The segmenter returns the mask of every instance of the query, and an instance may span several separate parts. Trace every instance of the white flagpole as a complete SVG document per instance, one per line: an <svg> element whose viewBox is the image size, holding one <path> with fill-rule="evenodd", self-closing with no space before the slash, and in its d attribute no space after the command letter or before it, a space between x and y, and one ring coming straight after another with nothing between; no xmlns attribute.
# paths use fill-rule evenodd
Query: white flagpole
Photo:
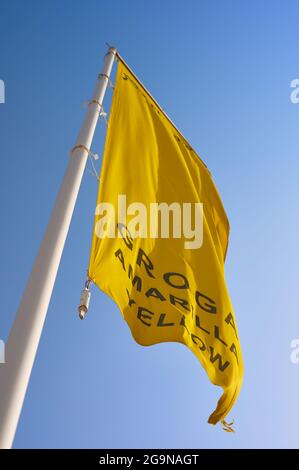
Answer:
<svg viewBox="0 0 299 470"><path fill-rule="evenodd" d="M105 93L116 54L116 49L110 47L105 57L102 73L100 74L93 98L89 104L86 116L75 146L72 151L67 169L42 243L31 273L5 349L5 364L0 364L0 448L11 448L26 392L52 292L69 227L89 152Z"/></svg>

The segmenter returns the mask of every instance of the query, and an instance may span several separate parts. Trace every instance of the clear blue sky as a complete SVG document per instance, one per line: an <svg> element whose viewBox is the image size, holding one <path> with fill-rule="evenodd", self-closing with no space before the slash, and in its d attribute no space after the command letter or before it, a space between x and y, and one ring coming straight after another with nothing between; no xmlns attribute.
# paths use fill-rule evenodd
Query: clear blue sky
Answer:
<svg viewBox="0 0 299 470"><path fill-rule="evenodd" d="M90 98L106 49L105 40L116 47L210 167L230 219L231 237L226 266L227 281L237 317L245 364L244 387L231 415L236 421L236 435L229 434L205 423L222 391L211 384L194 355L180 344L164 344L145 349L135 343L113 300L94 288L90 313L84 322L79 321L76 310L88 262L97 187L95 179L87 172L84 177L15 440L15 447L109 447L298 447L298 400L299 366L290 363L290 341L299 336L298 293L298 243L299 105L292 104L289 97L291 80L299 77L298 42L299 3L295 1L256 0L252 1L140 1L2 0L0 10L0 77L6 83L6 103L0 107L1 167L1 298L0 337L6 340L67 164L69 149L73 146L85 112L82 103ZM92 150L101 152L106 127L101 122Z"/></svg>

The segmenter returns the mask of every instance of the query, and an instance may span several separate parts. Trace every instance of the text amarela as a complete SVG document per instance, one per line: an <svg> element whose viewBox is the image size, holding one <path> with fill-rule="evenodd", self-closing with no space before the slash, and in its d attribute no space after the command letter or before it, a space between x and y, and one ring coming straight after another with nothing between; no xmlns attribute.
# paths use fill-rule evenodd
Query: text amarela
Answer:
<svg viewBox="0 0 299 470"><path fill-rule="evenodd" d="M217 319L217 306L215 301L197 289L193 295L194 302L190 303L185 299L180 296L175 296L167 291L169 288L176 289L180 292L190 289L189 282L185 275L175 272L165 272L162 276L166 288L162 291L153 286L144 288L144 275L147 281L150 279L153 283L156 278L154 266L152 262L145 252L139 247L136 257L136 267L141 268L136 276L133 266L126 261L125 250L129 249L132 252L134 248L134 241L130 234L125 226L119 226L125 246L121 247L114 252L115 259L119 261L122 268L127 274L127 276L136 293L141 293L147 298L154 298L163 303L163 311L165 303L169 305L174 306L182 311L175 323L169 313L161 312L158 306L157 311L153 311L138 304L127 288L128 306L134 309L137 319L149 328L153 327L162 328L180 327L185 329L195 346L207 355L210 362L213 363L218 362L218 368L222 372L229 367L230 361L224 359L220 353L216 351L214 347L209 345L209 337L215 338L230 351L238 363L237 349L235 343L228 344L223 338L221 327L216 323ZM215 315L215 323L212 328L208 328L204 323L202 317L203 311L211 315ZM224 319L226 325L232 328L237 339L237 331L232 313L228 312ZM186 316L191 314L192 322L186 322Z"/></svg>

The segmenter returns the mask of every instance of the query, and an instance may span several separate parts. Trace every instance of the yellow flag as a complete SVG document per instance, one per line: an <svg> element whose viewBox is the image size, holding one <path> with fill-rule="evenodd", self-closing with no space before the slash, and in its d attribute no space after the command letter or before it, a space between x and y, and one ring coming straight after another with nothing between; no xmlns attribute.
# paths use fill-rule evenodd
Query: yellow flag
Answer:
<svg viewBox="0 0 299 470"><path fill-rule="evenodd" d="M219 195L207 168L150 95L124 63L119 61L101 172L88 275L93 282L116 302L136 341L145 346L163 342L177 342L185 344L197 356L213 384L223 387L224 392L209 420L212 425L224 419L237 399L242 383L243 365L234 312L225 284L224 263L229 237L229 223Z"/></svg>

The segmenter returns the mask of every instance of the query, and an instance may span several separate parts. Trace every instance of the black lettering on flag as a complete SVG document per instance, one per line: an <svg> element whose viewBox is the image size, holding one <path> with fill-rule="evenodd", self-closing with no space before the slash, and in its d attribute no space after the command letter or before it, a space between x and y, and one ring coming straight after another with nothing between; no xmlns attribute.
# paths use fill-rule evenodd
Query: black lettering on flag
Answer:
<svg viewBox="0 0 299 470"><path fill-rule="evenodd" d="M130 307L137 302L134 301L136 300L133 300L130 296L130 294L127 288L126 291L128 296L128 300L129 298L128 304Z"/></svg>
<svg viewBox="0 0 299 470"><path fill-rule="evenodd" d="M179 273L172 272L168 272L163 275L164 281L172 287L180 289L188 289L189 287L189 283L187 278L183 275ZM175 283L175 279L173 280L170 279L174 277L178 277L182 282L177 280Z"/></svg>
<svg viewBox="0 0 299 470"><path fill-rule="evenodd" d="M118 229L121 236L121 237L128 248L132 251L133 247L133 239L128 229L124 224L120 223L118 223L117 226Z"/></svg>
<svg viewBox="0 0 299 470"><path fill-rule="evenodd" d="M221 340L220 333L220 329L219 327L215 325L214 328L214 334L215 338L219 340L220 342L226 346L228 346L226 342L222 339Z"/></svg>
<svg viewBox="0 0 299 470"><path fill-rule="evenodd" d="M211 345L210 348L210 362L212 363L216 363L214 362L218 361L218 364L219 370L223 372L230 364L230 363L231 362L227 361L223 364L222 359L222 357L218 352L215 356L214 353L214 349Z"/></svg>
<svg viewBox="0 0 299 470"><path fill-rule="evenodd" d="M151 271L155 268L154 267L151 261L145 253L140 247L139 249L137 259L137 265L141 266L143 264L149 277L154 278L156 278L155 277Z"/></svg>
<svg viewBox="0 0 299 470"><path fill-rule="evenodd" d="M233 327L237 340L238 338L237 331L236 327L232 313L229 313L225 319L225 321L226 323L231 325Z"/></svg>
<svg viewBox="0 0 299 470"><path fill-rule="evenodd" d="M195 318L195 322L197 327L203 331L208 334L210 334L210 331L207 330L201 326L200 319L198 315L196 315Z"/></svg>
<svg viewBox="0 0 299 470"><path fill-rule="evenodd" d="M170 302L174 305L178 304L178 305L182 306L185 310L190 311L189 304L187 300L183 299L180 298L170 294Z"/></svg>
<svg viewBox="0 0 299 470"><path fill-rule="evenodd" d="M147 309L143 307L139 306L138 308L137 317L143 324L149 327L151 326L151 323L146 322L144 319L148 319L150 320L154 314L154 313ZM147 313L142 313L145 312Z"/></svg>
<svg viewBox="0 0 299 470"><path fill-rule="evenodd" d="M196 301L197 305L205 311L212 314L216 314L217 313L216 304L214 300L203 294L198 291L196 291L195 298L196 296ZM199 298L202 298L206 300L208 302L201 303L200 301L201 299Z"/></svg>
<svg viewBox="0 0 299 470"><path fill-rule="evenodd" d="M128 275L129 279L131 279L133 287L134 287L136 283L137 286L136 287L136 290L140 292L142 288L142 279L138 276L134 276L133 278L133 269L131 265L129 263L128 271Z"/></svg>
<svg viewBox="0 0 299 470"><path fill-rule="evenodd" d="M166 299L162 294L157 288L149 288L145 294L148 297L152 297L160 299L161 301L165 301Z"/></svg>
<svg viewBox="0 0 299 470"><path fill-rule="evenodd" d="M234 343L233 342L230 348L230 350L235 356L238 364L238 358L237 351L236 347Z"/></svg>
<svg viewBox="0 0 299 470"><path fill-rule="evenodd" d="M185 318L185 317L183 314L180 322L180 326L182 326L187 330L188 334L190 334L189 330L186 325Z"/></svg>
<svg viewBox="0 0 299 470"><path fill-rule="evenodd" d="M166 314L161 314L158 321L157 326L160 327L174 326L176 324L174 323L164 323L164 320L166 316Z"/></svg>
<svg viewBox="0 0 299 470"><path fill-rule="evenodd" d="M126 271L125 267L125 263L123 254L121 249L118 249L115 253L115 257L118 258L121 263L124 270L125 271Z"/></svg>
<svg viewBox="0 0 299 470"><path fill-rule="evenodd" d="M194 344L198 346L201 351L205 351L206 349L206 347L204 343L197 335L193 334L191 334L191 338Z"/></svg>

